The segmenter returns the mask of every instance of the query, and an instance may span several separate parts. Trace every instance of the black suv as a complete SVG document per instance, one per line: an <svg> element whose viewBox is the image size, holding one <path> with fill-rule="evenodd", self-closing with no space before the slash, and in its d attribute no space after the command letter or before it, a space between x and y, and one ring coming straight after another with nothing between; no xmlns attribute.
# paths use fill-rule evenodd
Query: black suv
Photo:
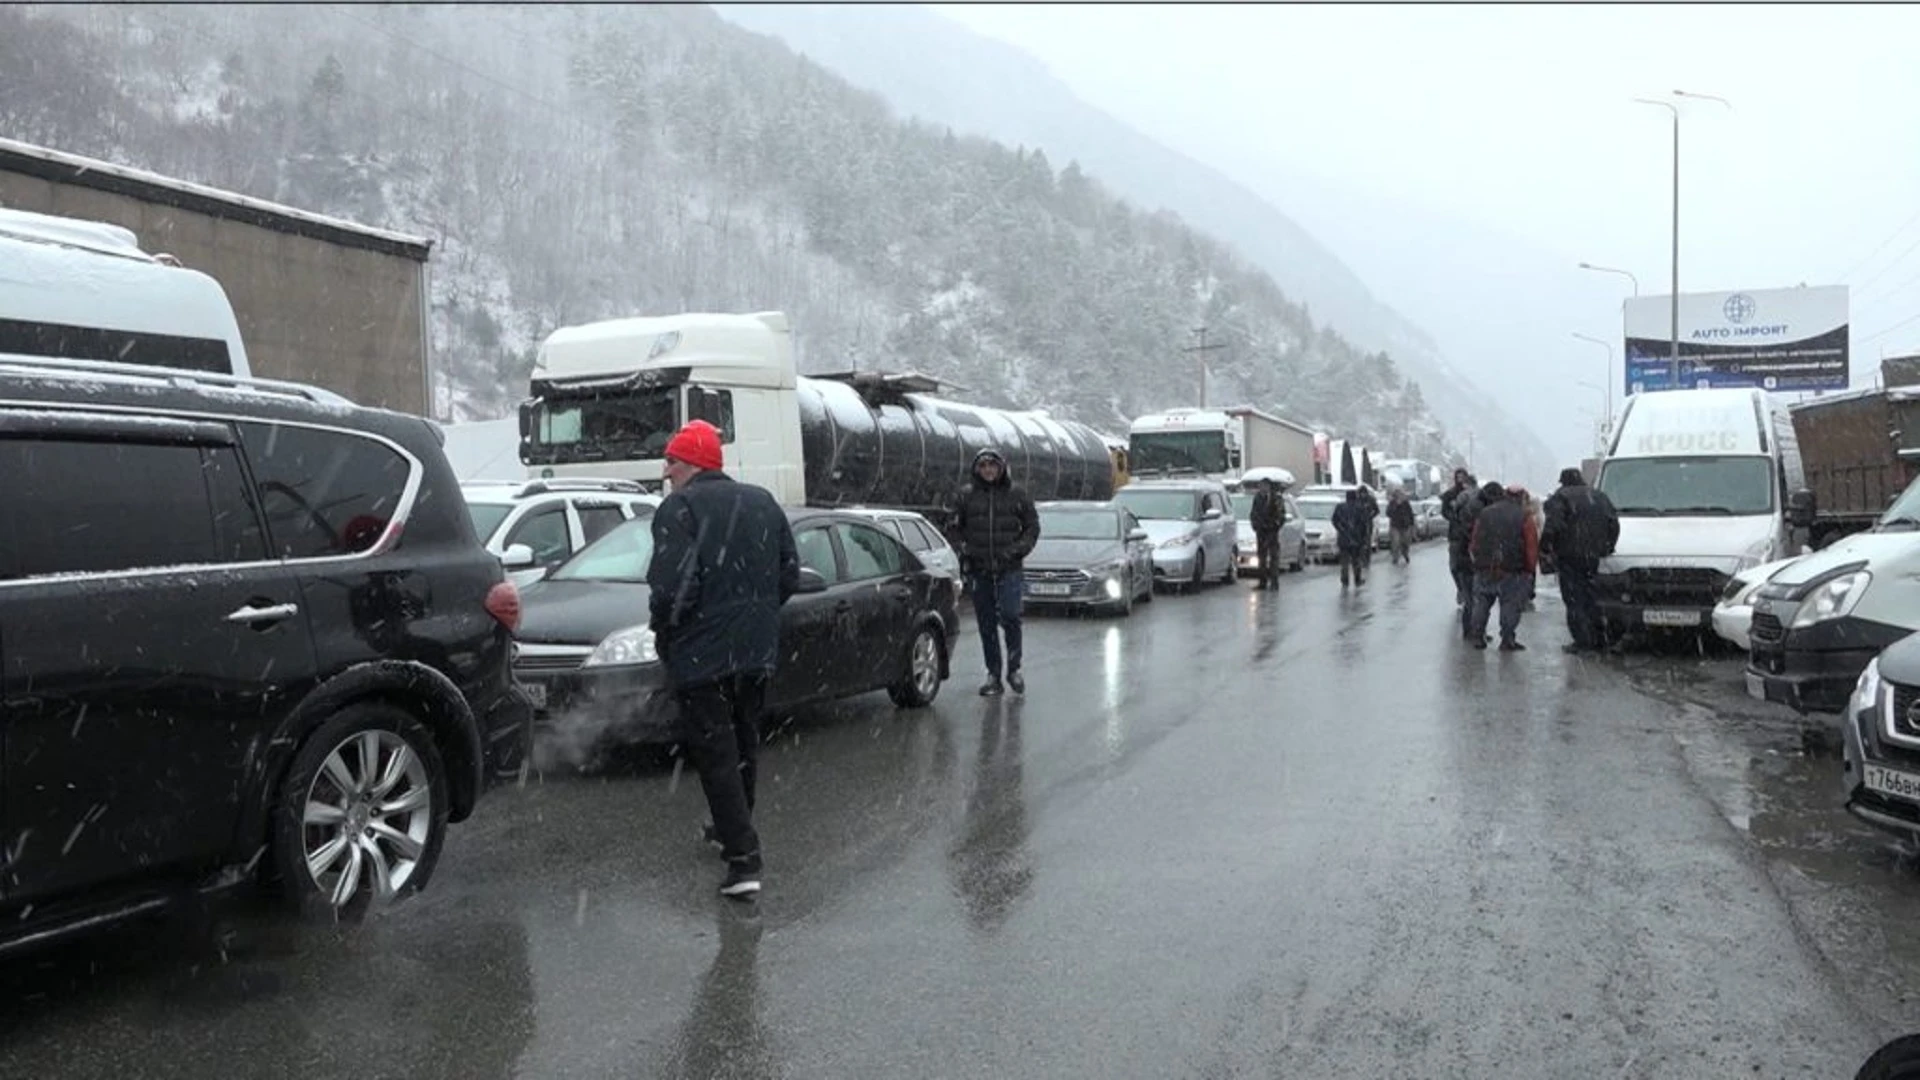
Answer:
<svg viewBox="0 0 1920 1080"><path fill-rule="evenodd" d="M356 917L371 905L425 886L450 823L465 819L486 786L521 770L531 726L531 706L511 680L509 650L519 602L498 561L479 546L436 428L424 419L361 407L313 387L148 368L0 355L0 953L159 906L175 896L267 878L301 908Z"/></svg>

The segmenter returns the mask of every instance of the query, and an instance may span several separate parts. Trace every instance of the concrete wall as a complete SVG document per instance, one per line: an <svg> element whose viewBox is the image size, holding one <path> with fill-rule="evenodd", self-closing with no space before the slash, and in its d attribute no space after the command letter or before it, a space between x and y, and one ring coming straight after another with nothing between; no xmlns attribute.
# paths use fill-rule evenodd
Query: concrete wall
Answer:
<svg viewBox="0 0 1920 1080"><path fill-rule="evenodd" d="M317 384L361 403L427 416L425 263L408 256L365 249L121 194L45 179L0 168L0 207L107 222L133 230L146 252L166 252L219 281L231 301L254 375Z"/></svg>

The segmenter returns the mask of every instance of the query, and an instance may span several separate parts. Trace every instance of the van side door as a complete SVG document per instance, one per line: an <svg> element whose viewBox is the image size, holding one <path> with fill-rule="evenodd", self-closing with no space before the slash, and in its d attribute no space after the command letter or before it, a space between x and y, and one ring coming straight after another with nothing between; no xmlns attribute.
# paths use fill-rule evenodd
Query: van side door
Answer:
<svg viewBox="0 0 1920 1080"><path fill-rule="evenodd" d="M0 521L0 746L9 901L31 902L139 876L192 877L249 854L262 838L237 836L247 772L259 759L275 725L312 688L316 665L297 581L268 551L263 523L233 426L224 422L170 417L0 410L0 477L10 510Z"/></svg>

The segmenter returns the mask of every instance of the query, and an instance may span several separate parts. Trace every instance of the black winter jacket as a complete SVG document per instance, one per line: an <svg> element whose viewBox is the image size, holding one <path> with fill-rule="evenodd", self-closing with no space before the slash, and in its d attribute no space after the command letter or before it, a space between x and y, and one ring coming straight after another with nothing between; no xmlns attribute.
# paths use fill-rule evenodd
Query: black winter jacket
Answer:
<svg viewBox="0 0 1920 1080"><path fill-rule="evenodd" d="M1544 502L1545 523L1541 541L1542 549L1561 559L1596 561L1612 554L1617 543L1620 527L1618 514L1610 499L1603 493L1585 484L1570 484L1562 487Z"/></svg>
<svg viewBox="0 0 1920 1080"><path fill-rule="evenodd" d="M1012 482L1010 468L1003 466L1000 477L990 486L976 474L970 484L957 493L949 517L947 533L960 555L966 573L996 575L1021 569L1024 558L1031 553L1041 533L1035 504L1025 491Z"/></svg>
<svg viewBox="0 0 1920 1080"><path fill-rule="evenodd" d="M1356 502L1349 500L1336 506L1330 519L1336 532L1337 548L1341 553L1355 555L1365 552L1371 544L1372 538L1371 520L1365 501Z"/></svg>
<svg viewBox="0 0 1920 1080"><path fill-rule="evenodd" d="M1390 501L1387 511L1389 522L1393 527L1404 529L1412 529L1416 523L1416 517L1413 505L1410 500Z"/></svg>
<svg viewBox="0 0 1920 1080"><path fill-rule="evenodd" d="M718 471L702 472L659 504L652 517L653 556L648 571L650 620L659 653L676 688L708 684L732 675L774 671L779 657L779 609L798 587L800 566L789 520L771 494L759 487L740 483Z"/></svg>
<svg viewBox="0 0 1920 1080"><path fill-rule="evenodd" d="M1284 525L1286 520L1284 499L1278 492L1270 494L1264 490L1259 490L1254 493L1248 521L1256 533L1265 532L1278 532Z"/></svg>

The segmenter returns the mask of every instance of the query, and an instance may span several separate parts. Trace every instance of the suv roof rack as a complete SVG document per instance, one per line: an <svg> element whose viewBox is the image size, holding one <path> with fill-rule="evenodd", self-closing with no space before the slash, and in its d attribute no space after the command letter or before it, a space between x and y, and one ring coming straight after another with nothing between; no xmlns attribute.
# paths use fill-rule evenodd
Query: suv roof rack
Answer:
<svg viewBox="0 0 1920 1080"><path fill-rule="evenodd" d="M0 369L29 369L62 373L108 376L162 383L184 389L205 385L297 397L320 404L354 407L355 403L332 391L306 384L213 372L203 372L141 364L9 353L0 353Z"/></svg>
<svg viewBox="0 0 1920 1080"><path fill-rule="evenodd" d="M526 481L516 494L516 498L565 491L608 491L630 493L651 494L644 484L634 480L611 478L548 478Z"/></svg>

